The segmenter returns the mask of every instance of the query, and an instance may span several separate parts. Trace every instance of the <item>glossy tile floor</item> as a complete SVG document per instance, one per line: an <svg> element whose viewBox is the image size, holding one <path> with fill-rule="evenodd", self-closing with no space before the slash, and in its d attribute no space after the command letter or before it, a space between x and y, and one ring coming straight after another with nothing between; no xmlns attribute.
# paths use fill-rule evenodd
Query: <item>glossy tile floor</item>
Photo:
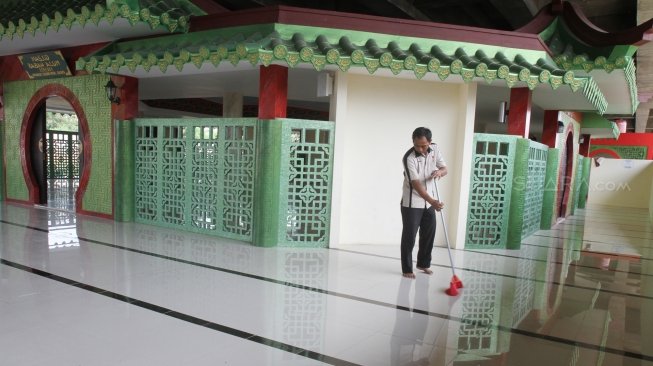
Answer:
<svg viewBox="0 0 653 366"><path fill-rule="evenodd" d="M0 366L63 365L355 365L554 365L653 365L653 233L646 211L596 207L580 211L552 229L540 231L524 240L520 250L453 250L456 271L465 285L455 297L444 294L452 274L445 248L434 248L432 277L418 272L416 280L401 278L398 247L364 245L328 250L258 248L243 243L143 225L119 223L26 206L2 204L0 213Z"/></svg>

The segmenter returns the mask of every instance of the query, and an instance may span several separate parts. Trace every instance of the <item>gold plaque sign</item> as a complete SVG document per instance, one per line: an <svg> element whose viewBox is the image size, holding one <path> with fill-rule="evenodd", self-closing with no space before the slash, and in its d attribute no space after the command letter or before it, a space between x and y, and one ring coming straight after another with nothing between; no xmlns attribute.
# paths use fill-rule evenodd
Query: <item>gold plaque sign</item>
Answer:
<svg viewBox="0 0 653 366"><path fill-rule="evenodd" d="M70 76L72 75L63 56L60 51L48 51L22 55L18 56L23 68L31 79L38 79L65 76Z"/></svg>

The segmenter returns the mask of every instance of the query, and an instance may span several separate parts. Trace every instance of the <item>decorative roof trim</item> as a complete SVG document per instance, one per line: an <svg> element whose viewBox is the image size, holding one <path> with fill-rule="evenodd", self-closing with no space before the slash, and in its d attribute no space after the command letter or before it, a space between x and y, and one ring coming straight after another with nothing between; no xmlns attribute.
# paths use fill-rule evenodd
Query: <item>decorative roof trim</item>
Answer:
<svg viewBox="0 0 653 366"><path fill-rule="evenodd" d="M199 70L206 62L216 67L225 60L235 66L242 62L249 62L252 66L260 64L267 66L273 63L284 62L290 67L295 67L300 63L312 65L315 70L320 71L328 65L336 66L345 73L352 67L363 67L371 74L384 67L396 75L402 72L412 72L418 80L430 73L437 75L440 80L445 80L453 74L461 77L464 82L482 79L489 83L502 79L509 88L524 84L532 90L539 84L549 84L554 90L565 84L575 92L580 90L601 114L607 109L607 101L591 77L576 77L573 72L559 69L542 58L530 62L519 53L507 58L505 53L497 51L492 58L483 51L487 46L463 44L451 52L444 52L440 46L447 42L402 37L385 45L372 38L355 43L350 40L349 35L357 38L361 35L340 30L275 24L273 25L244 27L170 36L147 40L149 47L144 48L141 41L121 42L110 46L92 56L81 58L77 61L76 68L87 72L118 73L123 66L133 73L139 66L148 73L153 66L165 73L170 66L180 72L191 64ZM153 48L152 42L160 43ZM318 34L315 38L305 36Z"/></svg>
<svg viewBox="0 0 653 366"><path fill-rule="evenodd" d="M116 18L126 18L131 26L141 23L147 23L152 30L164 26L169 32L182 31L188 31L190 15L181 16L174 18L167 12L155 16L148 8L134 10L126 4L119 4L114 2L105 7L97 3L93 10L85 6L77 13L72 9L67 9L64 15L58 11L51 15L42 14L40 21L34 15L29 19L19 19L16 25L12 20L5 24L0 24L0 41L4 39L24 38L28 34L34 36L39 29L44 34L51 30L58 32L62 26L70 30L75 23L85 28L89 22L97 26L101 20L105 20L112 25Z"/></svg>
<svg viewBox="0 0 653 366"><path fill-rule="evenodd" d="M575 36L580 40L593 47L602 47L618 45L629 45L640 46L652 40L653 40L653 19L632 28L616 32L607 32L594 25L583 13L578 5L565 1L562 4L562 10L554 9L552 4L547 5L537 14L533 20L524 26L516 30L516 32L535 34L539 34L551 24L555 18L561 17Z"/></svg>

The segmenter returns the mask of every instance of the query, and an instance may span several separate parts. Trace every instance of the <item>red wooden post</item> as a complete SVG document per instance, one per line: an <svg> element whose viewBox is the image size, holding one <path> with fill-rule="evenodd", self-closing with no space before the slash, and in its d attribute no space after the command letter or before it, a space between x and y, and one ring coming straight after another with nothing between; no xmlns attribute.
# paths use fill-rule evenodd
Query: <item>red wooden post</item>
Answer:
<svg viewBox="0 0 653 366"><path fill-rule="evenodd" d="M259 105L258 118L263 119L267 119L282 118L286 117L288 86L288 68L277 65L272 65L268 66L260 66L259 101Z"/></svg>
<svg viewBox="0 0 653 366"><path fill-rule="evenodd" d="M547 110L544 112L543 123L542 143L545 144L551 148L555 148L556 142L557 133L558 119L559 112L556 110Z"/></svg>
<svg viewBox="0 0 653 366"><path fill-rule="evenodd" d="M511 88L508 119L508 134L513 135L518 135L525 138L529 138L529 132L531 109L532 92L529 88L526 87L522 88Z"/></svg>
<svg viewBox="0 0 653 366"><path fill-rule="evenodd" d="M125 120L130 120L138 117L138 80L137 78L122 76L112 76L112 79L118 87L117 95L120 99L120 104L112 104L112 119Z"/></svg>

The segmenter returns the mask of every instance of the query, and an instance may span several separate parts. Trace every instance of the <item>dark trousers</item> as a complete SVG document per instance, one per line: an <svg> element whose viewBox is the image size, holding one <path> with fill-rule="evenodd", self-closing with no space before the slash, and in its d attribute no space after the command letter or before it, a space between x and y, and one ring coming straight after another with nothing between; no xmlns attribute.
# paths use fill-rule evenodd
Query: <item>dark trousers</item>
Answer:
<svg viewBox="0 0 653 366"><path fill-rule="evenodd" d="M430 268L431 254L433 248L436 230L436 223L435 210L433 207L425 208L410 208L401 206L401 210L403 227L401 241L401 255L402 273L413 273L412 256L412 252L415 244L416 236L419 229L419 244L417 258L417 267L424 268Z"/></svg>

